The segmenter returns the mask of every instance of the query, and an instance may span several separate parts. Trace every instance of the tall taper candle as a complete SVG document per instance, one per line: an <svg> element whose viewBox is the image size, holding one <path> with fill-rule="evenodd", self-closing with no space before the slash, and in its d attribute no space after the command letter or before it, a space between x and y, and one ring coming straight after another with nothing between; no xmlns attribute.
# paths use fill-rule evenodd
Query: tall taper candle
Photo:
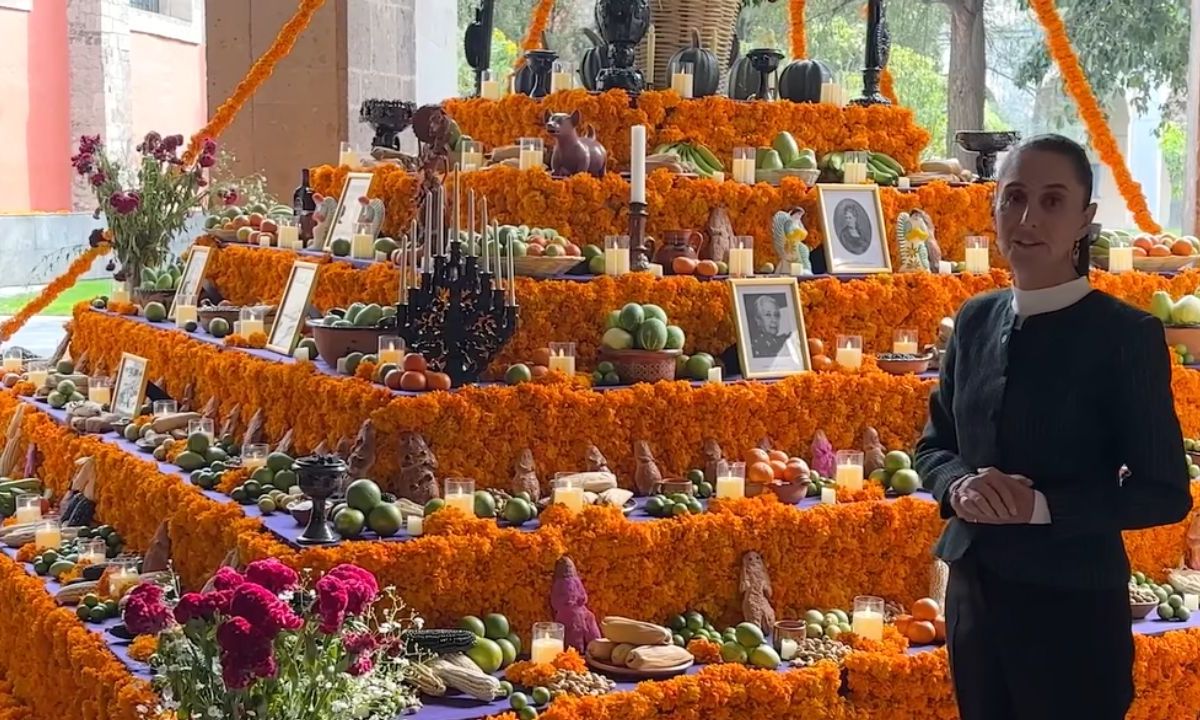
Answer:
<svg viewBox="0 0 1200 720"><path fill-rule="evenodd" d="M653 23L648 26L646 37L646 66L643 71L645 82L647 88L652 88L654 80L655 62L655 27Z"/></svg>
<svg viewBox="0 0 1200 720"><path fill-rule="evenodd" d="M444 185L439 188L437 212L438 216L438 223L437 246L439 254L445 254L446 226L447 201L445 188Z"/></svg>
<svg viewBox="0 0 1200 720"><path fill-rule="evenodd" d="M630 202L639 203L645 203L646 193L646 128L642 125L636 125L631 128L631 191Z"/></svg>
<svg viewBox="0 0 1200 720"><path fill-rule="evenodd" d="M516 306L515 280L514 263L515 252L510 248L508 263L509 280L510 290L510 296L511 300L509 304Z"/></svg>
<svg viewBox="0 0 1200 720"><path fill-rule="evenodd" d="M475 199L476 197L474 189L470 189L468 196L468 225L466 230L469 241L468 250L468 255L476 255L474 248L476 237L475 231L476 207Z"/></svg>
<svg viewBox="0 0 1200 720"><path fill-rule="evenodd" d="M456 162L453 175L454 181L453 224L453 233L451 237L451 242L461 240L460 229L460 212L461 208L460 201L460 168Z"/></svg>
<svg viewBox="0 0 1200 720"><path fill-rule="evenodd" d="M432 264L431 260L432 254L434 214L433 204L434 206L432 190L426 195L426 206L425 210L426 224L424 256L422 270L426 272L430 271Z"/></svg>
<svg viewBox="0 0 1200 720"><path fill-rule="evenodd" d="M488 201L486 196L482 198L481 205L482 220L481 233L483 237L483 273L490 273L489 250L489 234L490 228L488 222Z"/></svg>

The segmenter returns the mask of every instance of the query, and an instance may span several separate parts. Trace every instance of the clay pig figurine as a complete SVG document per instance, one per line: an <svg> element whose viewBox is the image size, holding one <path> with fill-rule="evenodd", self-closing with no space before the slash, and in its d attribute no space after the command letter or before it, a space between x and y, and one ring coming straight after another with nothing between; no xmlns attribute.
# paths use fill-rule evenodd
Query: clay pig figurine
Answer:
<svg viewBox="0 0 1200 720"><path fill-rule="evenodd" d="M572 113L551 113L547 111L544 116L544 122L547 132L556 139L551 159L551 169L554 176L561 177L587 172L597 177L604 177L607 159L607 152L591 131L586 135L582 136L577 132L582 119L578 110Z"/></svg>

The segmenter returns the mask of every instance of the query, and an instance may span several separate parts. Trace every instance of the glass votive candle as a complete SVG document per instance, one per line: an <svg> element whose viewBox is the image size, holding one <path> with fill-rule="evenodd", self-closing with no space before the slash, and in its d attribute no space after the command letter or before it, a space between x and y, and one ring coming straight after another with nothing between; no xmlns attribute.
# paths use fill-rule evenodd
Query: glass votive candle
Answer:
<svg viewBox="0 0 1200 720"><path fill-rule="evenodd" d="M484 99L496 101L501 99L503 90L503 84L498 73L490 69L482 71L480 86L480 97Z"/></svg>
<svg viewBox="0 0 1200 720"><path fill-rule="evenodd" d="M826 504L831 505L837 503L836 489L831 487L822 487L820 493L820 500L821 504Z"/></svg>
<svg viewBox="0 0 1200 720"><path fill-rule="evenodd" d="M91 539L80 541L80 561L92 565L97 565L105 563L107 558L107 542L102 538L91 538Z"/></svg>
<svg viewBox="0 0 1200 720"><path fill-rule="evenodd" d="M980 274L989 272L990 264L988 253L989 242L987 236L970 236L965 239L965 268L967 273Z"/></svg>
<svg viewBox="0 0 1200 720"><path fill-rule="evenodd" d="M111 404L111 398L113 379L108 377L90 377L88 380L88 386L87 393L89 401L104 406Z"/></svg>
<svg viewBox="0 0 1200 720"><path fill-rule="evenodd" d="M242 466L252 472L266 465L267 457L269 453L269 446L265 443L254 443L243 446L241 454Z"/></svg>
<svg viewBox="0 0 1200 720"><path fill-rule="evenodd" d="M856 370L861 368L863 357L863 340L861 335L838 335L836 341L836 347L835 362L843 368Z"/></svg>
<svg viewBox="0 0 1200 720"><path fill-rule="evenodd" d="M918 334L916 330L906 329L900 329L895 331L893 345L893 353L904 355L919 355Z"/></svg>
<svg viewBox="0 0 1200 720"><path fill-rule="evenodd" d="M835 480L837 487L846 489L853 492L862 491L864 484L864 452L856 450L839 450L836 455L836 469Z"/></svg>
<svg viewBox="0 0 1200 720"><path fill-rule="evenodd" d="M339 166L349 166L354 167L358 165L358 155L350 142L341 142L339 145Z"/></svg>
<svg viewBox="0 0 1200 720"><path fill-rule="evenodd" d="M36 526L34 543L37 550L53 549L57 550L61 544L62 538L61 526L57 519L44 519Z"/></svg>
<svg viewBox="0 0 1200 720"><path fill-rule="evenodd" d="M1133 246L1123 245L1114 245L1109 248L1108 271L1112 273L1118 273L1128 272L1133 270Z"/></svg>
<svg viewBox="0 0 1200 720"><path fill-rule="evenodd" d="M351 257L355 259L366 260L374 259L374 226L370 223L356 223L355 230L351 238Z"/></svg>
<svg viewBox="0 0 1200 720"><path fill-rule="evenodd" d="M772 645L782 661L787 662L795 658L802 646L807 634L807 627L804 622L795 620L782 620L774 623L772 630Z"/></svg>
<svg viewBox="0 0 1200 720"><path fill-rule="evenodd" d="M572 62L560 59L555 61L552 65L551 86L551 92L558 92L573 89L574 85L574 67Z"/></svg>
<svg viewBox="0 0 1200 720"><path fill-rule="evenodd" d="M583 480L575 473L558 473L552 482L554 503L563 505L573 512L577 512L583 509L585 501Z"/></svg>
<svg viewBox="0 0 1200 720"><path fill-rule="evenodd" d="M722 460L717 463L716 474L715 497L719 499L736 499L745 497L745 462L733 462Z"/></svg>
<svg viewBox="0 0 1200 720"><path fill-rule="evenodd" d="M531 662L536 663L550 663L565 650L565 630L563 624L552 622L539 622L534 624L532 628L531 653Z"/></svg>
<svg viewBox="0 0 1200 720"><path fill-rule="evenodd" d="M264 320L265 312L263 308L255 306L245 306L240 309L238 331L243 337L248 337L255 332L265 333L265 327Z"/></svg>
<svg viewBox="0 0 1200 720"><path fill-rule="evenodd" d="M381 336L378 340L377 358L380 365L391 363L398 366L402 364L404 359L406 346L404 341L401 337L395 336Z"/></svg>
<svg viewBox="0 0 1200 720"><path fill-rule="evenodd" d="M153 402L152 407L153 416L157 418L176 414L178 411L178 406L175 400L168 399L166 400L158 400Z"/></svg>
<svg viewBox="0 0 1200 720"><path fill-rule="evenodd" d="M191 419L188 424L188 436L198 433L206 435L212 440L215 434L214 420L208 418Z"/></svg>
<svg viewBox="0 0 1200 720"><path fill-rule="evenodd" d="M756 184L756 148L743 146L733 148L732 175L733 181L745 184Z"/></svg>
<svg viewBox="0 0 1200 720"><path fill-rule="evenodd" d="M109 584L110 594L117 598L121 597L139 582L140 575L137 568L137 558L123 557L115 560L111 564L113 568L109 575Z"/></svg>
<svg viewBox="0 0 1200 720"><path fill-rule="evenodd" d="M444 485L445 492L444 499L447 507L456 508L471 517L475 517L474 504L475 481L471 479L463 479L446 479Z"/></svg>
<svg viewBox="0 0 1200 720"><path fill-rule="evenodd" d="M299 238L299 232L300 228L298 219L294 215L276 218L277 230L277 246L284 249L300 250L303 246Z"/></svg>
<svg viewBox="0 0 1200 720"><path fill-rule="evenodd" d="M23 370L24 362L22 351L16 348L9 348L4 352L3 359L3 368L6 372L19 373Z"/></svg>
<svg viewBox="0 0 1200 720"><path fill-rule="evenodd" d="M542 138L538 137L523 137L518 139L519 155L519 169L526 170L537 168L542 168L544 164L544 146Z"/></svg>
<svg viewBox="0 0 1200 720"><path fill-rule="evenodd" d="M130 302L130 296L126 283L113 280L110 287L109 298L110 302L121 302L126 303Z"/></svg>
<svg viewBox="0 0 1200 720"><path fill-rule="evenodd" d="M423 533L423 517L416 515L408 515L406 518L406 527L407 533L411 536L421 536Z"/></svg>
<svg viewBox="0 0 1200 720"><path fill-rule="evenodd" d="M882 640L884 621L884 602L881 598L873 596L859 596L854 599L854 605L851 624L853 633L861 637L876 641Z"/></svg>
<svg viewBox="0 0 1200 720"><path fill-rule="evenodd" d="M682 62L676 65L672 73L671 82L671 89L673 90L683 98L688 99L692 98L694 94L694 63Z"/></svg>
<svg viewBox="0 0 1200 720"><path fill-rule="evenodd" d="M482 142L473 140L463 140L460 146L461 164L461 168L463 172L478 170L484 168L484 159L483 146Z"/></svg>
<svg viewBox="0 0 1200 720"><path fill-rule="evenodd" d="M728 272L731 277L752 277L754 273L754 238L750 236L736 236L728 252Z"/></svg>
<svg viewBox="0 0 1200 720"><path fill-rule="evenodd" d="M46 360L31 360L25 364L27 381L33 384L35 388L40 388L45 385L49 374L49 362Z"/></svg>
<svg viewBox="0 0 1200 720"><path fill-rule="evenodd" d="M20 493L15 496L15 519L18 524L28 524L40 522L42 518L41 496L33 493Z"/></svg>
<svg viewBox="0 0 1200 720"><path fill-rule="evenodd" d="M617 276L629 273L630 267L629 237L624 235L610 235L605 237L604 257L605 261L605 275Z"/></svg>
<svg viewBox="0 0 1200 720"><path fill-rule="evenodd" d="M575 375L576 359L576 344L572 342L551 342L549 346L549 364L548 369L552 372L557 371L563 373L569 377Z"/></svg>

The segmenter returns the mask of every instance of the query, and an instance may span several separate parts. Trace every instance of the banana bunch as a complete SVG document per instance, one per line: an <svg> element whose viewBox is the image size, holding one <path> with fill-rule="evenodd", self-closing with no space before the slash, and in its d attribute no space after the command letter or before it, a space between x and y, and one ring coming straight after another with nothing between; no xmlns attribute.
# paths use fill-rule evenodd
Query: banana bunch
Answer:
<svg viewBox="0 0 1200 720"><path fill-rule="evenodd" d="M882 186L896 186L899 177L905 174L904 168L893 158L885 153L868 152L867 174L871 180ZM826 154L821 158L818 167L837 180L842 179L843 169L845 160L844 153L839 151Z"/></svg>
<svg viewBox="0 0 1200 720"><path fill-rule="evenodd" d="M647 166L649 171L652 158L664 157L673 159L687 168L685 172L690 171L705 177L710 177L716 172L724 172L724 165L711 150L701 144L683 141L677 143L661 145L655 150L655 154L647 157Z"/></svg>

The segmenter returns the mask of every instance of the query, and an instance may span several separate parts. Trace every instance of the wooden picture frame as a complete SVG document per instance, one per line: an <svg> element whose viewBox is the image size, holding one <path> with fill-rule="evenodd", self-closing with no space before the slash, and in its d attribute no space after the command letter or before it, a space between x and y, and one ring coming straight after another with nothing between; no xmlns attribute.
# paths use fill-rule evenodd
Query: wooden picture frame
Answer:
<svg viewBox="0 0 1200 720"><path fill-rule="evenodd" d="M358 207L358 198L367 196L374 176L373 173L358 173L352 172L347 174L339 199L334 218L328 224L328 229L325 237L321 239L320 248L325 251L331 251L331 244L335 238L340 237L350 240L353 236L358 215L348 210Z"/></svg>
<svg viewBox="0 0 1200 720"><path fill-rule="evenodd" d="M186 304L197 305L205 277L208 262L211 256L211 248L194 244L191 248L174 297L168 312L168 319L175 320L175 309L178 304Z"/></svg>
<svg viewBox="0 0 1200 720"><path fill-rule="evenodd" d="M299 340L315 288L320 265L313 263L296 260L292 265L282 299L270 329L266 348L275 352L291 356Z"/></svg>
<svg viewBox="0 0 1200 720"><path fill-rule="evenodd" d="M809 371L812 367L797 278L790 276L771 276L748 278L733 278L728 281L731 291L739 360L743 377L750 379L778 378Z"/></svg>
<svg viewBox="0 0 1200 720"><path fill-rule="evenodd" d="M127 419L132 419L139 415L145 399L146 388L148 383L148 367L149 361L145 358L129 353L123 353L113 385L110 408L113 413Z"/></svg>
<svg viewBox="0 0 1200 720"><path fill-rule="evenodd" d="M832 184L818 183L817 190L819 211L825 240L823 244L828 273L833 275L852 274L867 274L893 272L888 239L890 235L885 225L879 188L876 184ZM866 223L867 233L865 237L860 226Z"/></svg>

